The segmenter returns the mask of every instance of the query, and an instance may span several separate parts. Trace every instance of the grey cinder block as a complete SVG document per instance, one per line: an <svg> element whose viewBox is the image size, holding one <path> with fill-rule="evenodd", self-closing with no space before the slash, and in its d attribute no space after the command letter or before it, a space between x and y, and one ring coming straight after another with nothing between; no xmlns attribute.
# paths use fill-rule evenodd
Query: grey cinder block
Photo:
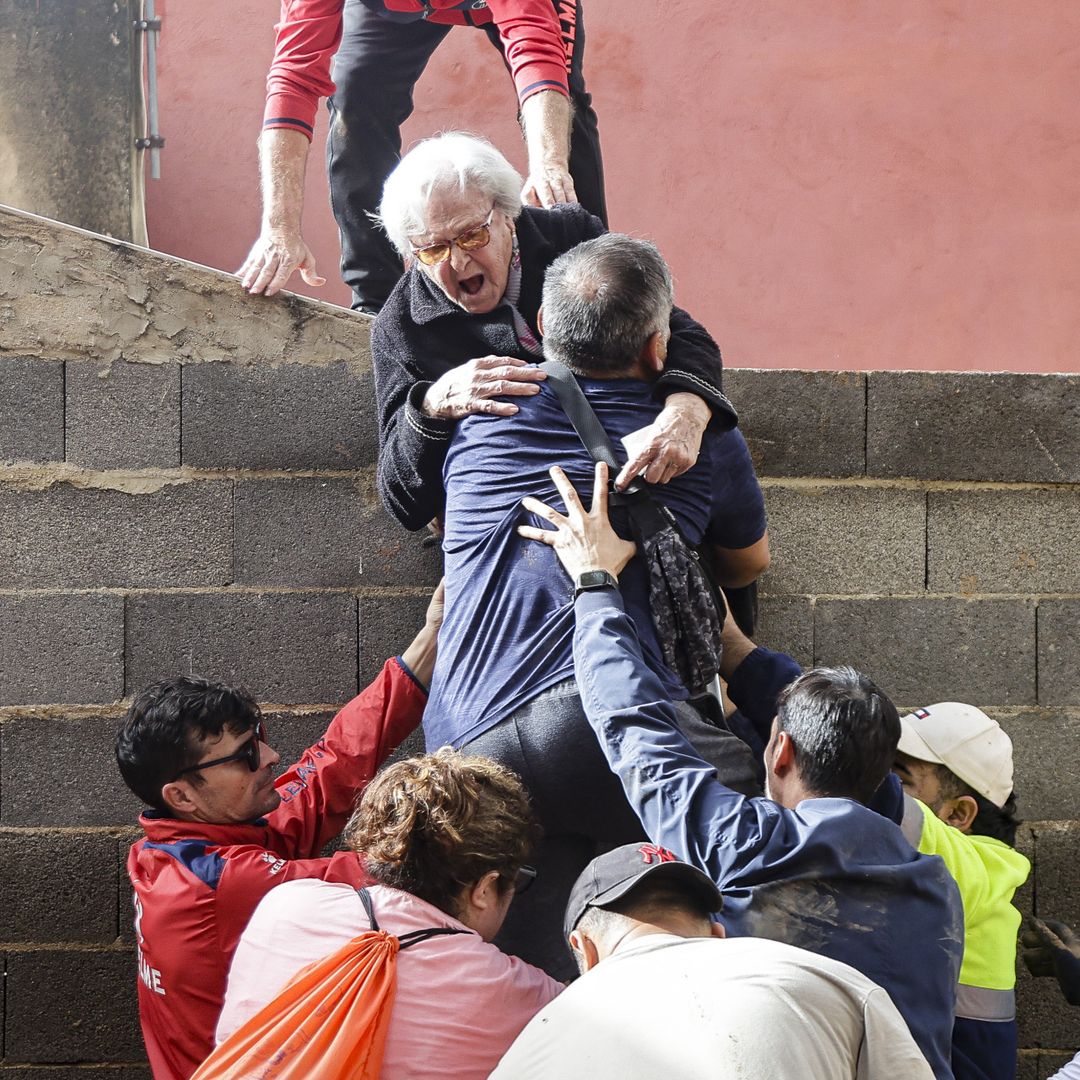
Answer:
<svg viewBox="0 0 1080 1080"><path fill-rule="evenodd" d="M230 482L189 482L165 485L154 491L134 493L107 488L55 484L41 491L0 490L0 587L44 588L167 587L222 585L229 583L232 570L232 499Z"/></svg>
<svg viewBox="0 0 1080 1080"><path fill-rule="evenodd" d="M370 383L342 362L324 366L289 364L271 368L225 363L185 364L182 377L183 416L182 459L185 465L214 468L320 469L354 469L374 461L372 432L375 425Z"/></svg>
<svg viewBox="0 0 1080 1080"><path fill-rule="evenodd" d="M813 640L814 631L813 626L814 614L810 600L804 597L792 598L769 595L761 595L759 605L759 616L755 634L756 643L769 649L789 654L806 669L813 666L814 653Z"/></svg>
<svg viewBox="0 0 1080 1080"><path fill-rule="evenodd" d="M1075 1016L1075 1009L1067 1004L1055 979L1046 977L1034 978L1026 970L1022 962L1018 962L1016 993L1019 1043L1020 1047L1061 1049L1080 1044Z"/></svg>
<svg viewBox="0 0 1080 1080"><path fill-rule="evenodd" d="M1038 605L1038 675L1039 703L1045 705L1063 705L1080 704L1080 600L1043 600Z"/></svg>
<svg viewBox="0 0 1080 1080"><path fill-rule="evenodd" d="M126 951L88 951L49 950L7 954L7 1021L5 1029L5 1059L12 1062L43 1063L138 1061L145 1057L137 1017L135 953Z"/></svg>
<svg viewBox="0 0 1080 1080"><path fill-rule="evenodd" d="M238 481L235 502L235 575L238 584L354 587L364 580L365 552L372 545L364 496L355 481L343 479L296 478Z"/></svg>
<svg viewBox="0 0 1080 1080"><path fill-rule="evenodd" d="M361 597L359 607L360 681L364 687L380 672L387 658L403 653L422 627L430 596L406 596L381 595Z"/></svg>
<svg viewBox="0 0 1080 1080"><path fill-rule="evenodd" d="M60 834L36 831L27 833L12 832L0 834L0 864L5 869L0 878L0 908L3 912L4 938L10 942L54 942L108 944L115 940L117 923L117 871L114 840L109 836Z"/></svg>
<svg viewBox="0 0 1080 1080"><path fill-rule="evenodd" d="M865 374L858 372L812 372L808 371L729 369L724 372L724 390L739 411L741 429L748 442L758 474L765 476L851 477L865 474Z"/></svg>
<svg viewBox="0 0 1080 1080"><path fill-rule="evenodd" d="M193 674L245 684L261 701L288 704L344 701L356 692L357 635L355 598L342 594L282 594L220 593L206 594L137 595L128 599L126 662L128 692L137 692L143 685L177 674Z"/></svg>
<svg viewBox="0 0 1080 1080"><path fill-rule="evenodd" d="M1012 740L1014 752L1014 780L1019 812L1023 819L1037 821L1074 819L1078 811L1075 785L1066 778L1080 776L1080 711L1070 711L1062 708L1025 710L1015 715L1005 715L991 708L986 711L997 719ZM1053 762L1053 768L1048 768L1047 762Z"/></svg>
<svg viewBox="0 0 1080 1080"><path fill-rule="evenodd" d="M772 594L881 594L923 592L925 581L925 495L918 491L837 485L788 487L770 484L765 488L772 563L762 582L762 589Z"/></svg>
<svg viewBox="0 0 1080 1080"><path fill-rule="evenodd" d="M176 364L138 364L116 361L109 367L90 362L68 362L66 384L66 455L68 461L93 469L176 467L180 465L180 367Z"/></svg>
<svg viewBox="0 0 1080 1080"><path fill-rule="evenodd" d="M116 595L57 595L0 596L0 705L65 704L96 704L117 701L123 694L123 600Z"/></svg>
<svg viewBox="0 0 1080 1080"><path fill-rule="evenodd" d="M64 363L29 357L0 356L0 463L19 461L62 461L64 457Z"/></svg>
<svg viewBox="0 0 1080 1080"><path fill-rule="evenodd" d="M815 663L820 664L849 664L871 676L898 705L917 705L953 699L978 705L1035 704L1035 675L1034 605L1032 601L878 598L818 601L815 607Z"/></svg>
<svg viewBox="0 0 1080 1080"><path fill-rule="evenodd" d="M289 479L238 481L236 501L236 580L238 584L349 587L391 585L436 585L442 574L441 548L423 544L427 532L409 533L391 520L373 495L366 495L357 482L345 479L293 478Z"/></svg>
<svg viewBox="0 0 1080 1080"><path fill-rule="evenodd" d="M28 715L8 718L0 728L0 792L0 822L9 826L92 826L133 824L142 806L124 784L115 761L114 739L122 718L117 716L82 717L78 719Z"/></svg>
<svg viewBox="0 0 1080 1080"><path fill-rule="evenodd" d="M1036 853L1035 912L1039 917L1060 919L1080 930L1080 861L1076 858L1080 843L1080 823L1071 822L1037 822L1032 826L1036 839ZM1063 1046L1072 1044L1055 1043L1050 1045Z"/></svg>
<svg viewBox="0 0 1080 1080"><path fill-rule="evenodd" d="M99 1066L88 1065L66 1066L15 1066L5 1065L2 1071L3 1080L153 1080L149 1066L104 1064Z"/></svg>
<svg viewBox="0 0 1080 1080"><path fill-rule="evenodd" d="M867 474L871 476L989 481L1080 482L1080 375L899 372L872 372L868 374Z"/></svg>
<svg viewBox="0 0 1080 1080"><path fill-rule="evenodd" d="M1080 492L1048 489L1028 490L930 491L928 495L929 588L937 592L998 592L1021 593L1080 592Z"/></svg>

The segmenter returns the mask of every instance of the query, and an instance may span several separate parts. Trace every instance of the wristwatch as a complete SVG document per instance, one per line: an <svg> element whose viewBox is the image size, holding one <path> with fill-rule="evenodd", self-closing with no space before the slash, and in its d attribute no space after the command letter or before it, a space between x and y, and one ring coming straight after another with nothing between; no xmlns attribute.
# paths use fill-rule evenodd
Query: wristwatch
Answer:
<svg viewBox="0 0 1080 1080"><path fill-rule="evenodd" d="M586 571L577 575L574 582L575 586L575 597L584 591L609 587L617 587L617 579L606 570L598 569Z"/></svg>

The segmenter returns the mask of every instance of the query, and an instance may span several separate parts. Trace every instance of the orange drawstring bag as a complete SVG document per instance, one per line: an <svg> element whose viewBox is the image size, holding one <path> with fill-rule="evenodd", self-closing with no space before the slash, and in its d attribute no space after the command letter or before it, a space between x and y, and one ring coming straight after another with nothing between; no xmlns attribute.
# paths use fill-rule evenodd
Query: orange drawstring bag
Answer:
<svg viewBox="0 0 1080 1080"><path fill-rule="evenodd" d="M372 929L362 933L334 953L301 969L275 998L212 1051L190 1080L378 1080L396 987L397 956L400 949L437 935L463 933L450 928L434 928L403 935L401 940L377 927L366 890L358 890L369 915Z"/></svg>

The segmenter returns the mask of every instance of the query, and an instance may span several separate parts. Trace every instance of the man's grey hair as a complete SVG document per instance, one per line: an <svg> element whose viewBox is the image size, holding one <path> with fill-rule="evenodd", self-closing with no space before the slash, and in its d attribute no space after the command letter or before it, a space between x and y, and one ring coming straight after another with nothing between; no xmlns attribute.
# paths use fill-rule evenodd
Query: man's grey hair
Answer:
<svg viewBox="0 0 1080 1080"><path fill-rule="evenodd" d="M662 879L645 881L637 885L621 898L603 907L595 905L588 906L574 929L585 932L596 942L610 949L639 923L648 922L663 926L673 917L695 919L707 923L711 915L701 900L683 884ZM574 956L580 971L584 975L584 956L574 949Z"/></svg>
<svg viewBox="0 0 1080 1080"><path fill-rule="evenodd" d="M543 291L543 332L545 356L562 362L578 374L625 372L634 366L651 334L664 331L669 324L673 302L672 280L667 265L657 248L649 242L616 233L609 233L580 244L555 260L547 270Z"/></svg>
<svg viewBox="0 0 1080 1080"><path fill-rule="evenodd" d="M386 180L378 213L375 217L403 258L411 257L412 247L408 237L424 234L428 229L427 212L433 192L479 193L497 209L516 219L522 210L521 195L523 180L506 158L486 140L466 133L449 132L421 141L405 155Z"/></svg>

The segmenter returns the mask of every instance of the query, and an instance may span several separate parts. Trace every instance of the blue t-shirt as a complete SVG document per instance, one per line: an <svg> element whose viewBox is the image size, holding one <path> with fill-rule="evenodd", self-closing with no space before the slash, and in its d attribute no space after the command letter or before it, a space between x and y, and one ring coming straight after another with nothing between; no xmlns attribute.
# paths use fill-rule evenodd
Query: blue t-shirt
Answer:
<svg viewBox="0 0 1080 1080"><path fill-rule="evenodd" d="M551 686L573 676L572 644L574 623L572 583L549 546L519 538L515 529L521 523L545 524L520 506L528 494L564 510L547 470L557 463L589 503L594 465L552 389L541 384L540 394L513 399L521 411L510 418L476 414L459 423L447 455L443 475L447 498L444 537L446 610L424 725L427 747L462 746ZM766 527L763 498L743 436L737 430L705 436L697 465L675 481L652 489L653 496L668 505L690 543L705 540L726 548L745 548L760 539ZM648 383L633 379L579 380L621 459L625 458L620 438L652 422L662 408ZM673 700L687 697L685 689L663 661L650 612L645 564L636 556L621 575L622 591L648 663ZM612 508L613 523L623 535L629 535L619 510Z"/></svg>

